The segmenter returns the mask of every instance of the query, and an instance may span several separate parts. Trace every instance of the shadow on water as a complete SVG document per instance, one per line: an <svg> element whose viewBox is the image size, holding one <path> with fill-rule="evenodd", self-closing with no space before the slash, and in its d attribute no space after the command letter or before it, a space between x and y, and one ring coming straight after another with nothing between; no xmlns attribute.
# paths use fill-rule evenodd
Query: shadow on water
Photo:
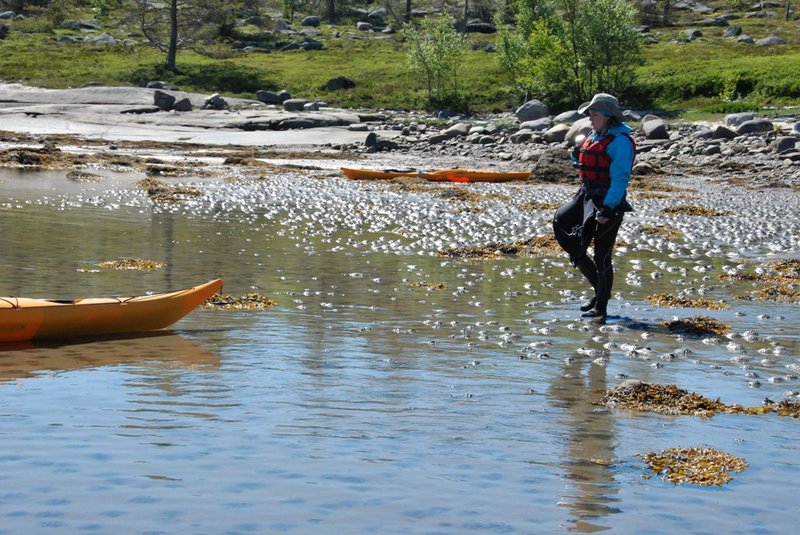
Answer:
<svg viewBox="0 0 800 535"><path fill-rule="evenodd" d="M572 360L565 365L563 374L552 381L548 394L551 403L563 410L565 427L569 430L566 440L563 468L565 472L564 477L571 483L571 488L563 495L559 505L570 510L571 521L568 530L578 532L592 532L612 528L601 524L604 517L622 512L618 506L620 500L616 496L620 490L612 466L615 459L615 448L614 417L610 412L595 405L607 388L606 367L579 360Z"/></svg>
<svg viewBox="0 0 800 535"><path fill-rule="evenodd" d="M23 342L0 344L0 382L34 377L44 372L58 372L123 365L201 367L207 369L218 368L220 361L219 355L213 354L180 334L168 331L130 336L99 337L62 341Z"/></svg>

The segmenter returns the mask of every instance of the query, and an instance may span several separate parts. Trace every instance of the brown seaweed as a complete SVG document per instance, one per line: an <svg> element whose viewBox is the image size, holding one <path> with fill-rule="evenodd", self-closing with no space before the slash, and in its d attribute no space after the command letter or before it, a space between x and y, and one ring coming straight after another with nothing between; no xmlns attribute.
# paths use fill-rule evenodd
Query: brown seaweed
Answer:
<svg viewBox="0 0 800 535"><path fill-rule="evenodd" d="M629 381L618 387L608 389L599 404L609 407L645 412L650 412L675 416L682 415L709 417L719 414L765 415L774 413L780 416L800 417L800 403L787 400L780 402L766 402L759 406L746 407L738 404L726 404L718 398L714 400L697 393L688 391L673 384L669 385L650 384L637 381Z"/></svg>
<svg viewBox="0 0 800 535"><path fill-rule="evenodd" d="M274 300L260 294L254 293L250 293L239 297L228 294L216 294L211 297L204 303L203 307L213 309L236 310L263 310L271 307L277 304Z"/></svg>
<svg viewBox="0 0 800 535"><path fill-rule="evenodd" d="M159 269L164 265L153 260L130 258L124 258L126 259L113 260L100 263L98 267L105 269L122 270L132 270L149 271Z"/></svg>
<svg viewBox="0 0 800 535"><path fill-rule="evenodd" d="M731 325L719 322L707 316L693 316L695 317L684 318L663 322L661 324L666 326L670 332L694 336L721 335L728 333L731 329Z"/></svg>
<svg viewBox="0 0 800 535"><path fill-rule="evenodd" d="M663 293L646 296L645 300L649 303L655 306L667 308L702 308L712 310L721 310L730 308L729 304L717 301L713 301L706 299L691 299L670 294Z"/></svg>
<svg viewBox="0 0 800 535"><path fill-rule="evenodd" d="M691 447L689 448L670 448L658 453L652 452L642 455L643 459L654 472L661 475L663 480L676 484L690 484L708 486L718 486L728 483L733 479L729 472L740 473L749 465L744 459L710 448Z"/></svg>
<svg viewBox="0 0 800 535"><path fill-rule="evenodd" d="M733 212L729 211L723 211L692 205L681 205L679 206L670 207L660 210L659 214L668 215L685 215L694 216L717 217L733 215Z"/></svg>

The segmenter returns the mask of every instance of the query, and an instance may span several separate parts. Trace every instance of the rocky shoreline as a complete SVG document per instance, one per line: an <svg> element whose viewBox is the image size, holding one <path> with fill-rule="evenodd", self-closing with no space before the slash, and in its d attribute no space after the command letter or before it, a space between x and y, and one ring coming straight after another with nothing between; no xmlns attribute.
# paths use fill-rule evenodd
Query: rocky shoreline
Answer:
<svg viewBox="0 0 800 535"><path fill-rule="evenodd" d="M578 135L588 132L588 121L573 111L551 117L545 105L533 100L514 112L476 117L438 117L427 113L385 110L380 112L332 109L319 102L312 106L267 104L259 100L232 99L151 88L94 87L62 90L50 90L0 83L0 111L7 133L2 141L9 147L15 146L15 134L42 137L69 136L73 143L106 142L115 147L126 143L155 144L262 147L285 153L327 153L333 165L337 152L343 162L355 162L364 167L404 167L423 168L452 167L531 170L533 179L548 182L573 181L574 173L567 160L566 150ZM634 126L638 155L634 175L672 174L731 179L750 187L797 187L800 183L800 118L793 116L766 119L743 113L728 115L721 124L689 123L672 125L657 115L626 110L627 120ZM188 101L190 112L175 111L175 102Z"/></svg>

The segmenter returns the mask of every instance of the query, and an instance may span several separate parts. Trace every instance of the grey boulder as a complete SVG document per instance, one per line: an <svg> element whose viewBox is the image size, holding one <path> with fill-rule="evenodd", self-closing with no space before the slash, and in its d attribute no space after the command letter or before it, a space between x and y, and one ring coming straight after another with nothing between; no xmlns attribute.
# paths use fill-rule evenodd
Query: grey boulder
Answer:
<svg viewBox="0 0 800 535"><path fill-rule="evenodd" d="M289 98L291 99L286 99L283 103L284 111L303 111L305 105L308 101L304 99L294 98Z"/></svg>
<svg viewBox="0 0 800 535"><path fill-rule="evenodd" d="M553 126L549 129L543 134L544 139L549 142L557 142L559 143L565 140L566 136L570 129L571 126L561 123Z"/></svg>
<svg viewBox="0 0 800 535"><path fill-rule="evenodd" d="M772 122L766 119L753 119L744 122L738 126L737 133L741 135L746 134L750 134L770 132L775 128Z"/></svg>
<svg viewBox="0 0 800 535"><path fill-rule="evenodd" d="M738 134L734 131L730 129L725 126L719 125L713 131L713 139L725 139L729 140L735 138Z"/></svg>
<svg viewBox="0 0 800 535"><path fill-rule="evenodd" d="M723 32L723 37L737 37L742 34L742 30L741 26L735 25L734 26L730 26L726 28Z"/></svg>
<svg viewBox="0 0 800 535"><path fill-rule="evenodd" d="M538 100L534 99L525 103L515 111L515 115L521 123L538 119L549 116L549 110L545 104Z"/></svg>
<svg viewBox="0 0 800 535"><path fill-rule="evenodd" d="M171 110L176 100L176 98L172 95L159 90L155 90L153 95L154 103L156 106L162 110L167 111Z"/></svg>
<svg viewBox="0 0 800 535"><path fill-rule="evenodd" d="M758 46L774 46L786 44L785 40L777 36L772 35L758 40L754 43Z"/></svg>
<svg viewBox="0 0 800 535"><path fill-rule="evenodd" d="M256 96L257 100L269 104L279 105L292 97L286 90L282 90L278 92L269 91L265 90L260 90L256 92Z"/></svg>
<svg viewBox="0 0 800 535"><path fill-rule="evenodd" d="M575 141L578 136L586 136L590 134L592 130L591 124L589 118L583 118L573 123L566 135L564 140L570 145L574 145Z"/></svg>
<svg viewBox="0 0 800 535"><path fill-rule="evenodd" d="M668 139L669 137L668 125L664 120L657 116L649 114L642 118L642 129L647 139Z"/></svg>
<svg viewBox="0 0 800 535"><path fill-rule="evenodd" d="M569 110L571 111L566 111L559 114L554 117L553 120L554 123L572 123L580 119L584 116L576 110Z"/></svg>
<svg viewBox="0 0 800 535"><path fill-rule="evenodd" d="M216 92L207 98L202 106L202 109L225 110L231 109L228 102L221 96Z"/></svg>
<svg viewBox="0 0 800 535"><path fill-rule="evenodd" d="M188 112L193 110L193 107L190 98L183 98L176 101L172 107L173 110L180 112Z"/></svg>
<svg viewBox="0 0 800 535"><path fill-rule="evenodd" d="M352 80L344 76L339 76L329 80L324 86L323 84L322 89L330 91L334 91L351 89L356 87L356 83Z"/></svg>
<svg viewBox="0 0 800 535"><path fill-rule="evenodd" d="M797 139L793 136L779 136L774 142L771 146L772 151L777 153L794 152L796 149Z"/></svg>
<svg viewBox="0 0 800 535"><path fill-rule="evenodd" d="M460 137L464 137L468 135L471 127L468 123L456 123L445 130L444 133L448 138Z"/></svg>
<svg viewBox="0 0 800 535"><path fill-rule="evenodd" d="M749 112L741 112L739 113L734 113L726 115L725 120L725 125L731 127L736 127L747 121L754 119L754 114Z"/></svg>
<svg viewBox="0 0 800 535"><path fill-rule="evenodd" d="M548 117L543 117L538 119L526 121L520 124L519 128L522 130L543 131L548 130L552 125L552 120Z"/></svg>

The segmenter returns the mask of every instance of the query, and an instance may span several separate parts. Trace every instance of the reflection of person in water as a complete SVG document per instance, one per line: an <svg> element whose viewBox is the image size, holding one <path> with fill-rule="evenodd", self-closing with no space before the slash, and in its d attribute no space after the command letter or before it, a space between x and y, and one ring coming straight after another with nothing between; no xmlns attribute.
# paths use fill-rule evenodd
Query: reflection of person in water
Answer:
<svg viewBox="0 0 800 535"><path fill-rule="evenodd" d="M621 511L612 505L617 501L618 486L614 479L614 473L609 464L614 457L613 415L606 411L598 411L596 405L606 388L605 367L589 363L587 378L581 377L581 367L587 363L577 360L568 364L561 378L552 384L548 395L552 403L563 409L566 416L565 425L569 431L564 464L566 479L573 481L572 494L566 494L560 499L560 504L571 509L574 523L581 524L579 531L601 529L605 526L586 523Z"/></svg>
<svg viewBox="0 0 800 535"><path fill-rule="evenodd" d="M582 113L588 112L593 132L577 148L577 155L572 157L583 183L573 199L558 209L553 222L555 237L563 249L569 254L570 260L580 271L591 285L595 293L594 297L580 309L585 313L581 316L588 321L604 322L606 318L613 280L612 251L624 214L632 209L625 197L635 155L635 145L630 135L632 129L622 122L623 117L616 98L604 93L599 93L577 110ZM594 258L589 258L586 253L592 239L594 243Z"/></svg>

